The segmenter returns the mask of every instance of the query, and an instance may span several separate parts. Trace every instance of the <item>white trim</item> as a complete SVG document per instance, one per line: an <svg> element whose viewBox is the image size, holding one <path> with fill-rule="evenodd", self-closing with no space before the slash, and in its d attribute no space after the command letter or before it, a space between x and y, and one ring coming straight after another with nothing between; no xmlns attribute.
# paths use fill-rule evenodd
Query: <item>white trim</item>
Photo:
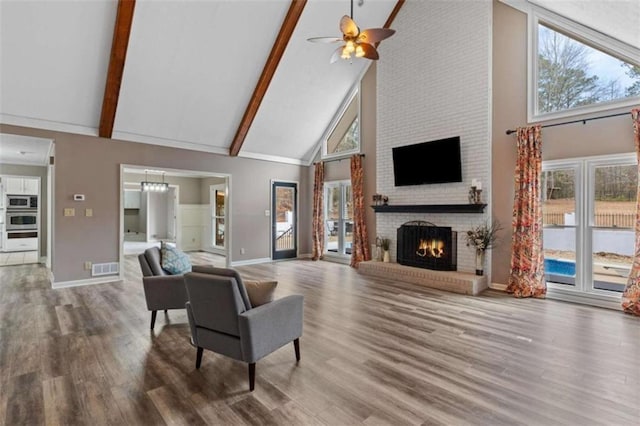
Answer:
<svg viewBox="0 0 640 426"><path fill-rule="evenodd" d="M5 124L48 130L85 135L98 136L98 129L93 127L86 126L70 123L65 123L30 117L17 116L5 113L0 113L0 123Z"/></svg>
<svg viewBox="0 0 640 426"><path fill-rule="evenodd" d="M489 288L494 290L499 291L506 292L508 286L506 285L508 284L496 283L492 282L489 284Z"/></svg>
<svg viewBox="0 0 640 426"><path fill-rule="evenodd" d="M229 266L233 267L258 264L267 263L273 262L271 258L255 258L257 259L252 259L237 261L231 262Z"/></svg>
<svg viewBox="0 0 640 426"><path fill-rule="evenodd" d="M289 164L307 166L307 161L303 160L279 156L270 155L266 154L241 151L238 155L238 157L247 158L272 162Z"/></svg>
<svg viewBox="0 0 640 426"><path fill-rule="evenodd" d="M87 279L77 280L58 282L52 282L52 289L57 289L90 285L104 284L109 283L118 283L124 281L117 275L113 275L108 277L98 278L91 278ZM122 270L123 268L119 268Z"/></svg>
<svg viewBox="0 0 640 426"><path fill-rule="evenodd" d="M538 107L537 85L538 79L538 27L540 23L544 23L551 27L557 27L563 34L576 41L627 63L640 66L640 49L625 43L543 8L530 4L528 13L527 34L527 119L529 123L546 121L556 119L572 117L580 115L606 111L634 106L640 103L640 96L625 98L558 111L546 113L538 113Z"/></svg>
<svg viewBox="0 0 640 426"><path fill-rule="evenodd" d="M298 254L297 258L300 259L310 259L314 256L310 253L304 253L302 254Z"/></svg>
<svg viewBox="0 0 640 426"><path fill-rule="evenodd" d="M612 309L621 311L621 296L610 296L596 295L589 293L580 293L573 291L559 289L548 286L547 293L547 298L557 300L575 303L585 304L603 308Z"/></svg>

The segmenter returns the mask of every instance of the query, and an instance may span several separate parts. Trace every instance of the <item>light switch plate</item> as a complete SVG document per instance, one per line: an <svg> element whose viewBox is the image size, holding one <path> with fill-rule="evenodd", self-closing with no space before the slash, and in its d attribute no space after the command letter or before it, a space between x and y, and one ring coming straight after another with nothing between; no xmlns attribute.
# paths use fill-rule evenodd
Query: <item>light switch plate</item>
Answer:
<svg viewBox="0 0 640 426"><path fill-rule="evenodd" d="M75 209L73 208L65 208L64 211L64 216L66 217L70 217L75 216Z"/></svg>
<svg viewBox="0 0 640 426"><path fill-rule="evenodd" d="M265 210L265 216L268 217L270 216L270 210Z"/></svg>
<svg viewBox="0 0 640 426"><path fill-rule="evenodd" d="M89 208L88 207L85 211L85 216L88 217L92 217L93 215L93 209Z"/></svg>

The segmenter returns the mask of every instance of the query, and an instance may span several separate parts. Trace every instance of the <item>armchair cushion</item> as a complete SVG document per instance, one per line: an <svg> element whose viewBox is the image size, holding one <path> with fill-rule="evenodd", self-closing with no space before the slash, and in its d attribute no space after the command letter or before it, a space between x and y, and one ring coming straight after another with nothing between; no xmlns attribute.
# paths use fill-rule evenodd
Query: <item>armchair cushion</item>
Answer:
<svg viewBox="0 0 640 426"><path fill-rule="evenodd" d="M249 279L243 281L246 289L251 306L254 307L260 306L273 301L275 290L277 285L277 281L268 281L248 280Z"/></svg>
<svg viewBox="0 0 640 426"><path fill-rule="evenodd" d="M172 275L180 275L189 272L191 272L192 268L190 261L189 256L175 247L168 245L163 242L161 245L161 267Z"/></svg>

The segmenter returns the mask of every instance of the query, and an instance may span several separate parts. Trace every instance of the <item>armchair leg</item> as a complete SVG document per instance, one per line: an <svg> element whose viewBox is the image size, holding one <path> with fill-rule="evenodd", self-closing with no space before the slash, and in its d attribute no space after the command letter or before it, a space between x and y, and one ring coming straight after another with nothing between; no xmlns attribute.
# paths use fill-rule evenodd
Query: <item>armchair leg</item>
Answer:
<svg viewBox="0 0 640 426"><path fill-rule="evenodd" d="M249 363L248 366L249 375L250 391L253 391L255 387L255 372L256 364L254 363Z"/></svg>
<svg viewBox="0 0 640 426"><path fill-rule="evenodd" d="M150 327L152 331L154 328L155 323L157 314L157 311L153 310L151 314L151 322Z"/></svg>
<svg viewBox="0 0 640 426"><path fill-rule="evenodd" d="M197 349L196 368L197 369L199 369L200 368L203 354L203 349L202 347L198 347Z"/></svg>
<svg viewBox="0 0 640 426"><path fill-rule="evenodd" d="M295 353L296 357L296 361L299 362L300 360L300 351L299 338L298 338L293 341L294 345Z"/></svg>

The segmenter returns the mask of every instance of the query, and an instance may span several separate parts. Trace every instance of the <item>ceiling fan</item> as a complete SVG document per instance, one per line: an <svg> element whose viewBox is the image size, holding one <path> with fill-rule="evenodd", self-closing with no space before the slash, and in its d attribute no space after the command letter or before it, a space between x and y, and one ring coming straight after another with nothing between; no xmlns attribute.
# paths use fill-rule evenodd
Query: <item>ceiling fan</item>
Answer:
<svg viewBox="0 0 640 426"><path fill-rule="evenodd" d="M362 57L373 60L379 59L379 55L376 49L375 44L393 35L396 30L385 28L372 28L361 31L353 19L353 0L351 0L351 16L345 15L340 19L340 29L342 33L342 38L332 37L314 37L307 40L311 42L330 43L344 42L344 44L336 49L331 56L330 63L334 63L340 58L347 60L353 57Z"/></svg>

